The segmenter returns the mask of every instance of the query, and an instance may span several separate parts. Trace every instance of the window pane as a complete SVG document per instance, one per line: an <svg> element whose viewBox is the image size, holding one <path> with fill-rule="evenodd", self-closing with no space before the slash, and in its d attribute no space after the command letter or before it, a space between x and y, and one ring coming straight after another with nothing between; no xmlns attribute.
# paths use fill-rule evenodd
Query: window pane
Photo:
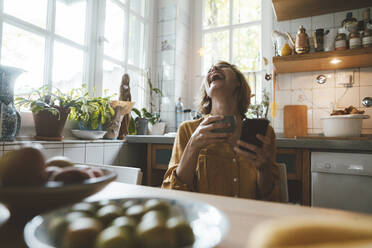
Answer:
<svg viewBox="0 0 372 248"><path fill-rule="evenodd" d="M26 71L18 78L15 87L15 94L22 95L30 92L30 88L38 88L43 85L44 55L45 39L42 37L22 30L4 23L3 29L2 52L1 64L17 67Z"/></svg>
<svg viewBox="0 0 372 248"><path fill-rule="evenodd" d="M142 16L144 16L145 12L146 5L146 1L144 0L131 0L130 7L131 5L131 10L132 10L141 15Z"/></svg>
<svg viewBox="0 0 372 248"><path fill-rule="evenodd" d="M111 1L107 0L106 3L106 9L105 32L105 38L109 41L105 43L104 50L104 54L119 60L124 60L124 19L125 17L124 10L122 9Z"/></svg>
<svg viewBox="0 0 372 248"><path fill-rule="evenodd" d="M119 65L110 62L106 60L104 60L103 65L103 87L102 95L105 96L110 96L116 93L117 95L117 100L120 94L120 86L123 74L124 74L124 69Z"/></svg>
<svg viewBox="0 0 372 248"><path fill-rule="evenodd" d="M229 32L227 31L220 31L222 32L217 32L209 33L205 34L204 41L204 59L203 61L204 69L203 71L205 75L206 73L213 64L220 60L228 61L229 59Z"/></svg>
<svg viewBox="0 0 372 248"><path fill-rule="evenodd" d="M4 0L4 12L8 14L16 17L25 21L44 28L46 27L47 5L47 0Z"/></svg>
<svg viewBox="0 0 372 248"><path fill-rule="evenodd" d="M70 89L81 87L83 80L83 59L84 55L83 51L69 46L59 42L55 42L54 47L53 73L53 86L59 88L62 92L66 92L72 90Z"/></svg>
<svg viewBox="0 0 372 248"><path fill-rule="evenodd" d="M131 93L132 101L135 102L135 107L137 108L141 108L145 106L145 79L143 75L139 72L138 71L128 70L128 73L130 77L130 81Z"/></svg>
<svg viewBox="0 0 372 248"><path fill-rule="evenodd" d="M204 20L204 27L214 27L228 25L229 23L229 19L230 9L229 11L230 0L204 0L205 7Z"/></svg>
<svg viewBox="0 0 372 248"><path fill-rule="evenodd" d="M260 60L261 52L260 54L261 34L261 26L251 26L253 27L234 29L233 46L233 61L241 70L245 71L260 70L261 65Z"/></svg>
<svg viewBox="0 0 372 248"><path fill-rule="evenodd" d="M143 68L144 60L144 24L135 16L131 15L130 18L129 42L128 57L128 63L129 63L138 67Z"/></svg>
<svg viewBox="0 0 372 248"><path fill-rule="evenodd" d="M234 23L244 23L248 22L257 21L261 19L261 0L234 0Z"/></svg>
<svg viewBox="0 0 372 248"><path fill-rule="evenodd" d="M55 31L57 34L81 44L85 43L84 42L85 34L86 10L87 5L86 0L72 1L58 0L56 3L56 27Z"/></svg>

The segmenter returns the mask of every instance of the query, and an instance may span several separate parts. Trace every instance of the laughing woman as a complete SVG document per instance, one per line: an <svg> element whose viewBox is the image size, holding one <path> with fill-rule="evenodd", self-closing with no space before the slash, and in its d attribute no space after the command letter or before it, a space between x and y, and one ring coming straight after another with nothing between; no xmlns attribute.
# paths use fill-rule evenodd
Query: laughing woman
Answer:
<svg viewBox="0 0 372 248"><path fill-rule="evenodd" d="M263 144L262 148L241 141L242 124L250 102L250 88L242 73L233 65L226 62L219 62L209 70L206 81L202 86L202 96L200 104L200 111L205 115L202 119L182 123L178 130L173 149L171 160L162 185L163 188L183 190L229 196L275 201L280 201L279 180L279 171L275 162L276 154L275 133L270 125L265 136L257 135L257 137ZM229 124L218 123L225 116L235 116L236 129L229 133L212 132L216 129L228 128ZM243 147L251 152L241 149Z"/></svg>

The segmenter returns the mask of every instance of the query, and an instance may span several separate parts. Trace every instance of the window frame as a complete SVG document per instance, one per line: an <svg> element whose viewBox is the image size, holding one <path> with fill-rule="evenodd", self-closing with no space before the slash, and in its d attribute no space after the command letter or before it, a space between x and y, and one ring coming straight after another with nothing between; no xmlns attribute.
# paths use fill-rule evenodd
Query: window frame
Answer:
<svg viewBox="0 0 372 248"><path fill-rule="evenodd" d="M84 40L83 45L55 33L56 11L56 0L47 0L47 9L46 24L45 28L41 27L8 14L4 13L4 0L0 0L0 63L2 58L3 27L4 23L42 37L45 41L44 58L43 85L52 85L53 81L52 69L53 71L54 47L55 41L60 42L65 45L78 49L83 52L83 66L82 70L83 74L82 83L86 84L90 93L102 96L103 88L103 61L105 60L118 64L123 67L124 72L128 72L128 70L136 71L145 75L145 69L150 67L152 60L151 43L149 37L151 37L153 31L153 27L151 23L154 14L153 8L154 4L153 1L145 0L145 14L143 17L138 13L131 9L130 5L134 0L124 0L124 3L118 0L86 0L86 20ZM124 61L119 61L104 55L104 48L103 44L104 40L105 12L106 1L112 1L124 8L126 18L124 22L125 30L123 30L125 46L124 47L125 54ZM147 58L144 62L144 67L140 68L134 65L128 64L129 38L130 15L136 16L144 25L144 43L141 51L147 54ZM142 104L146 105L148 97L144 95L144 101Z"/></svg>
<svg viewBox="0 0 372 248"><path fill-rule="evenodd" d="M233 52L234 46L233 42L234 36L233 38L234 29L239 28L245 28L260 24L261 26L261 42L260 46L261 62L261 69L254 71L242 71L245 76L248 76L248 74L254 72L261 75L261 81L256 83L262 91L256 92L259 100L261 98L260 93L265 89L271 91L270 85L264 83L264 73L271 73L272 69L271 57L273 56L273 48L271 40L271 36L273 24L273 14L271 2L266 0L261 0L261 20L238 24L234 24L233 12L234 10L234 0L230 0L230 9L229 24L224 26L205 28L203 24L205 16L205 4L206 0L202 0L200 1L195 1L195 9L194 28L195 32L194 41L194 52L195 50L194 58L197 62L194 66L193 71L197 82L200 83L200 80L204 80L205 76L206 76L203 71L204 65L203 57L198 54L199 49L203 47L205 34L221 31L229 30L229 61L233 61ZM265 66L263 57L269 59L269 64Z"/></svg>

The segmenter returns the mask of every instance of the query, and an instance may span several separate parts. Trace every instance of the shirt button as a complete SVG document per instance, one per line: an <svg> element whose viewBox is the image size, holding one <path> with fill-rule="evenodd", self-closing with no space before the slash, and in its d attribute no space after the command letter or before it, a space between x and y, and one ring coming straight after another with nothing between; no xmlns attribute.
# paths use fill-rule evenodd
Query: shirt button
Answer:
<svg viewBox="0 0 372 248"><path fill-rule="evenodd" d="M236 159L234 157L232 161L234 162L232 163L236 163Z"/></svg>
<svg viewBox="0 0 372 248"><path fill-rule="evenodd" d="M233 178L233 182L237 182L239 180L237 178Z"/></svg>

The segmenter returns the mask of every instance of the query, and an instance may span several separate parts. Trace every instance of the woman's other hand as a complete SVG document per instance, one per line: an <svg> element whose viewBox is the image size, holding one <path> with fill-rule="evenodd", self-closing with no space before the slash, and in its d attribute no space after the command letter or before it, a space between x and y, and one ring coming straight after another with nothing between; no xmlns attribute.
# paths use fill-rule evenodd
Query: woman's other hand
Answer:
<svg viewBox="0 0 372 248"><path fill-rule="evenodd" d="M231 133L214 133L213 130L222 128L226 128L230 126L230 124L228 123L218 123L218 121L223 120L225 116L221 115L217 115L219 116L210 116L201 122L197 129L196 129L192 135L190 141L190 147L198 151L207 146L211 144L227 142L228 138L233 134Z"/></svg>
<svg viewBox="0 0 372 248"><path fill-rule="evenodd" d="M241 140L237 140L237 145L234 149L236 153L247 160L251 161L252 164L260 171L261 171L266 167L272 165L275 159L274 157L275 155L275 148L271 141L269 137L266 137L259 134L256 135L257 139L261 141L263 145L262 148L245 142ZM240 147L242 147L250 151L250 152L244 150Z"/></svg>

